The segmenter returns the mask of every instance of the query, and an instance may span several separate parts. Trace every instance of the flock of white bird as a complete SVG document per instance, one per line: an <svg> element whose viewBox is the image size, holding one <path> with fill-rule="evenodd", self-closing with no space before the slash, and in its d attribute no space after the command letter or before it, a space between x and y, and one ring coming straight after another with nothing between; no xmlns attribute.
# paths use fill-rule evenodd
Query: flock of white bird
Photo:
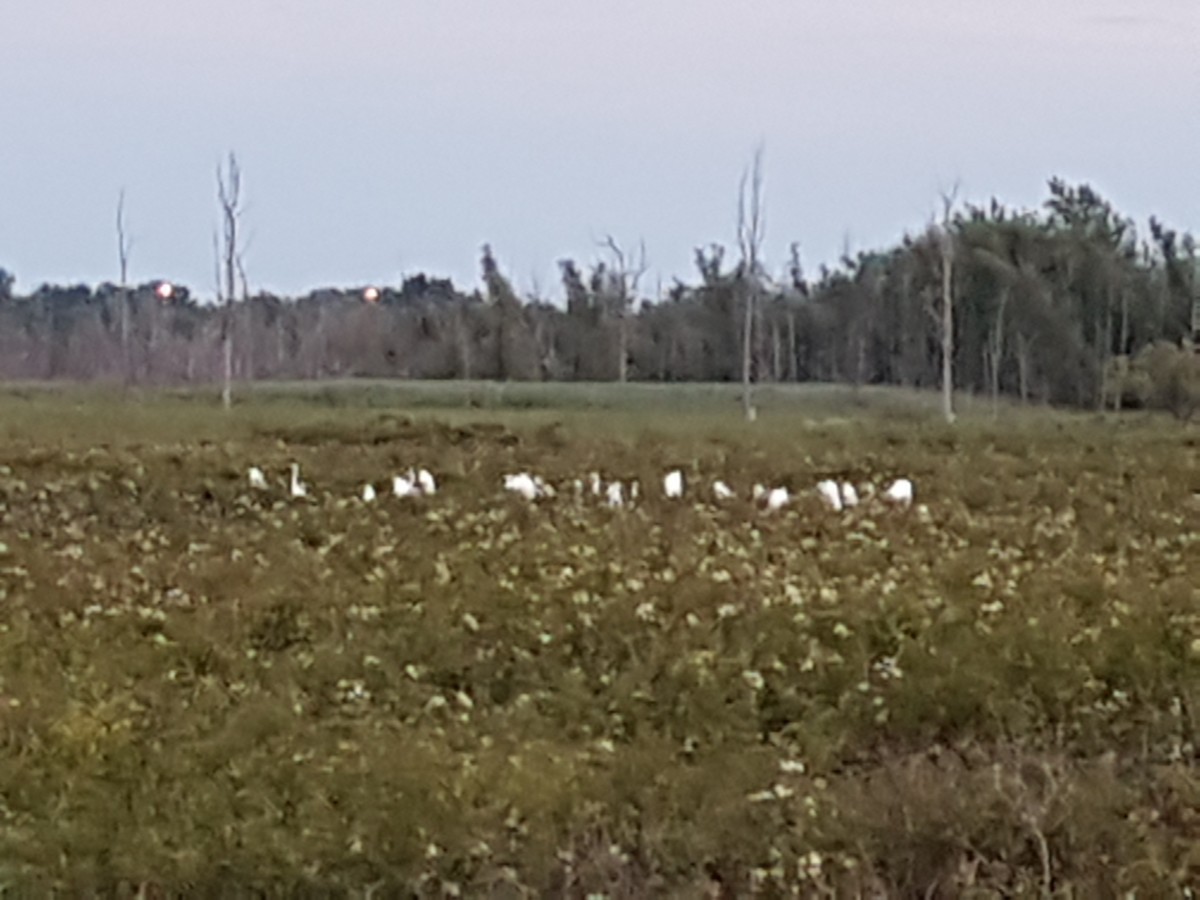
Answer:
<svg viewBox="0 0 1200 900"><path fill-rule="evenodd" d="M897 478L880 491L871 482L856 486L848 481L822 480L815 485L815 494L828 509L837 512L856 507L866 498L876 496L889 505L904 508L911 506L914 499L914 484L909 478ZM622 507L639 499L640 485L638 480L605 482L599 472L593 472L585 479L575 479L570 486L574 496L581 498L589 495L601 499L608 507ZM556 497L560 491L540 476L525 471L503 475L502 488L531 502ZM392 495L401 498L432 496L437 493L437 481L426 468L410 469L405 474L392 477ZM755 483L750 492L750 501L768 511L776 511L788 505L796 498L785 486L770 487ZM662 476L662 495L668 499L683 499L686 487L683 470L675 469ZM292 463L288 491L292 499L308 496L308 487L300 478L299 464ZM737 492L722 479L711 483L711 498L718 503L737 499ZM270 487L265 473L256 465L248 470L249 486L256 490L266 490ZM363 502L372 503L380 496L375 484L367 483L362 486L360 495Z"/></svg>
<svg viewBox="0 0 1200 900"><path fill-rule="evenodd" d="M838 512L858 506L863 498L878 495L883 502L899 507L910 507L914 499L914 484L909 478L897 478L880 491L869 483L856 486L847 481L822 480L816 485L815 492L825 506ZM588 494L601 499L610 507L619 507L638 499L641 487L636 479L627 483L619 481L605 483L598 472L592 472L587 479L576 479L570 484L576 497ZM558 491L539 476L526 472L503 475L503 488L532 501L556 496ZM768 487L756 483L749 494L751 501L769 511L781 509L793 501L794 495L785 487ZM665 474L662 479L662 493L666 499L682 499L685 494L685 480L683 471L676 469ZM716 503L737 499L737 492L722 480L714 480L711 485L711 497Z"/></svg>

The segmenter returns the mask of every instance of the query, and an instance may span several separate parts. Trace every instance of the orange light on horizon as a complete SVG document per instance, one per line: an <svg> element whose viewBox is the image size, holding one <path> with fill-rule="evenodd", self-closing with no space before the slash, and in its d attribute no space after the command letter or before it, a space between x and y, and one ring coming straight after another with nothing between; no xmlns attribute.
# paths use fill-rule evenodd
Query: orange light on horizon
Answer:
<svg viewBox="0 0 1200 900"><path fill-rule="evenodd" d="M363 297L367 302L376 303L379 301L381 294L380 290L373 286L366 288L363 292Z"/></svg>
<svg viewBox="0 0 1200 900"><path fill-rule="evenodd" d="M156 287L155 292L160 300L168 300L172 298L174 294L174 286L169 282L162 282Z"/></svg>

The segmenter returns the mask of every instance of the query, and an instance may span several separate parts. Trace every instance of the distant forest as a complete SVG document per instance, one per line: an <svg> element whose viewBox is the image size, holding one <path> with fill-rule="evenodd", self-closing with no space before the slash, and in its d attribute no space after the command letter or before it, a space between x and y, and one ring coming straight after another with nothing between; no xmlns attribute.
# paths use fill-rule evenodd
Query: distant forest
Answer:
<svg viewBox="0 0 1200 900"><path fill-rule="evenodd" d="M1034 402L1089 408L1158 404L1187 419L1198 409L1196 337L1200 274L1195 240L1152 219L1143 234L1090 187L1051 180L1047 200L1035 210L947 204L945 216L884 249L844 257L836 267L805 273L795 246L785 278L771 277L751 246L698 248L693 279L675 281L660 297L646 297L644 252L609 240L596 262L560 261L565 306L518 294L489 247L481 251L482 289L466 291L447 280L417 274L400 285L317 290L295 299L248 291L244 275L234 281L232 260L223 304L199 304L181 284L42 286L27 295L16 293L14 276L0 268L0 378L108 380L147 385L219 383L226 365L226 335L233 380L346 378L473 379L572 381L739 381L747 366L753 383L821 381L933 388L941 384L943 350L950 354L955 389ZM943 341L945 296L953 305L951 340Z"/></svg>

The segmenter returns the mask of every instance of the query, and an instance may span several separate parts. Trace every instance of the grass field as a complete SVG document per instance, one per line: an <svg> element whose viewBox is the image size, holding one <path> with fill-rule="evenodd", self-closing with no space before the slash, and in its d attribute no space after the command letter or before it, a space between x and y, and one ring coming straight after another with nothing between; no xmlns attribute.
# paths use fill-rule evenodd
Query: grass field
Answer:
<svg viewBox="0 0 1200 900"><path fill-rule="evenodd" d="M938 422L936 396L818 386L760 391L760 420L743 426L734 387L403 384L258 385L225 414L211 395L29 386L0 390L0 889L118 895L162 889L192 896L443 896L1160 897L1200 888L1200 432L1160 418L1073 415L964 401L958 426ZM499 490L502 474L526 467L560 484L591 472L642 482L643 500L615 511L569 492L533 505ZM826 476L880 484L901 474L915 480L920 508L825 511L810 488ZM357 492L413 465L431 468L442 486L435 497L362 503ZM753 482L790 487L797 498L771 515L745 499ZM685 502L668 502L656 488L663 471L679 466L691 485ZM290 462L299 463L311 496L293 501L282 488ZM725 478L743 498L718 506L707 496L711 479ZM250 491L246 468L265 468L273 489Z"/></svg>

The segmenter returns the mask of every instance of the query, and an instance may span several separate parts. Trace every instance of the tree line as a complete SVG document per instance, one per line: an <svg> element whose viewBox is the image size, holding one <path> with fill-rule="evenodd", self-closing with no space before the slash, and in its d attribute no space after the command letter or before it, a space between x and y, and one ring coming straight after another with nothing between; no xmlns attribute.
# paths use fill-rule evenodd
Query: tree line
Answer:
<svg viewBox="0 0 1200 900"><path fill-rule="evenodd" d="M1041 207L1017 210L1001 203L946 205L945 216L888 248L845 255L836 265L805 273L795 244L781 278L771 276L760 260L757 179L747 221L739 221L739 253L718 244L695 249L695 273L650 298L644 289L645 251L607 239L596 262L560 261L565 305L518 293L489 246L481 250L481 286L470 290L421 273L396 286L316 290L296 299L250 292L231 240L224 243L222 304L199 304L186 287L155 282L125 287L125 239L120 231L122 285L46 285L18 295L13 276L0 268L0 378L114 380L147 385L217 383L227 373L234 381L346 377L574 381L750 381L757 384L819 381L934 388L950 375L956 390L1080 408L1158 404L1185 418L1200 409L1200 359L1193 351L1200 322L1200 270L1195 239L1152 218L1145 233L1090 187L1053 179ZM227 181L223 203L228 227L236 201Z"/></svg>

